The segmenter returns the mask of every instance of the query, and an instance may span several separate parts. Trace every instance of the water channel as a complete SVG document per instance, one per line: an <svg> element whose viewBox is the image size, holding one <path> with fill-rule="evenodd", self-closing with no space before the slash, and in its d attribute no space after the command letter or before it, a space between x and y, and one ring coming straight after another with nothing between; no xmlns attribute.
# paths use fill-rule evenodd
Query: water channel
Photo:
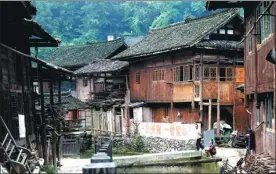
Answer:
<svg viewBox="0 0 276 174"><path fill-rule="evenodd" d="M211 162L213 163L207 163L194 165L176 166L155 166L137 167L119 168L117 168L117 173L123 174L132 173L219 173L219 167L217 163L215 162Z"/></svg>

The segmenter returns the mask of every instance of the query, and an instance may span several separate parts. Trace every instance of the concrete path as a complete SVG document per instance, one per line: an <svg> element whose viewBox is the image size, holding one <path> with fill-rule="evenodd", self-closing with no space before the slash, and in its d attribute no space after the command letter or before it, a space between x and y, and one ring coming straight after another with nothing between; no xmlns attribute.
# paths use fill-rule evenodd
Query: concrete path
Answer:
<svg viewBox="0 0 276 174"><path fill-rule="evenodd" d="M217 156L222 158L222 162L219 162L219 165L222 165L225 160L228 159L228 164L229 164L234 167L238 161L241 157L244 157L246 150L246 149L229 148L226 148L216 147L217 151L216 157Z"/></svg>
<svg viewBox="0 0 276 174"><path fill-rule="evenodd" d="M154 154L147 154L134 156L114 157L113 159L116 164L130 164L136 161L141 161L145 162L145 160L150 161L177 159L187 157L193 157L197 156L202 153L200 152L202 151L182 151L178 152L170 152ZM82 173L82 168L85 164L89 164L90 163L90 159L79 159L65 158L60 162L63 166L59 168L58 173ZM233 166L235 166L238 160L242 157L244 157L245 151L245 149L223 148L217 147L217 157L221 157L223 161L227 159L229 160L229 164ZM224 164L221 162L219 162L219 166L220 165Z"/></svg>
<svg viewBox="0 0 276 174"><path fill-rule="evenodd" d="M58 173L82 173L82 168L85 164L89 164L90 163L90 159L79 159L67 158L63 158L61 161L62 166L58 169Z"/></svg>

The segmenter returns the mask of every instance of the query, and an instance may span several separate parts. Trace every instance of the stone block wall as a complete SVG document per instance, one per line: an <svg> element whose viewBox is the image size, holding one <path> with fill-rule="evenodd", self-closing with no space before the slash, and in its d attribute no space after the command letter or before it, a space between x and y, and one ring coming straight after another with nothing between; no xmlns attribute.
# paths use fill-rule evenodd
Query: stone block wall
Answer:
<svg viewBox="0 0 276 174"><path fill-rule="evenodd" d="M144 137L143 135L142 140L144 142L145 148L144 150L152 153L171 152L175 151L194 150L196 149L196 140L183 140L169 139L157 137ZM133 145L133 143L134 143L132 138L115 138L117 139L113 139L113 146L116 147L128 147Z"/></svg>

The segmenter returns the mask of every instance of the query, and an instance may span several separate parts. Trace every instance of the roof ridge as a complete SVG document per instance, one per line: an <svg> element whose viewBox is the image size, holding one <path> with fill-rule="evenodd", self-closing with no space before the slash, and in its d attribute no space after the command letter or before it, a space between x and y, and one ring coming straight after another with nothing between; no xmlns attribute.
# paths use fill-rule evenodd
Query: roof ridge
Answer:
<svg viewBox="0 0 276 174"><path fill-rule="evenodd" d="M154 28L149 31L149 33L153 31L156 31L172 27L184 24L188 24L192 22L195 22L199 20L211 18L224 13L235 12L237 13L237 9L235 8L230 8L232 9L228 9L220 11L219 12L208 15L195 18L191 19L187 22L188 21L183 21L171 24L170 24L167 26L158 28Z"/></svg>
<svg viewBox="0 0 276 174"><path fill-rule="evenodd" d="M68 45L60 46L57 48L64 48L69 47L67 48L72 47L86 47L97 44L104 43L109 43L121 40L124 42L123 38L117 38L119 39L115 39L111 41L106 41L94 42L90 42L92 43L86 42L89 44L81 45Z"/></svg>
<svg viewBox="0 0 276 174"><path fill-rule="evenodd" d="M108 41L92 42L89 42L91 43L87 42L88 44L85 45L91 45L101 43L108 43L117 41L121 40L124 41L124 38L122 37L112 40Z"/></svg>

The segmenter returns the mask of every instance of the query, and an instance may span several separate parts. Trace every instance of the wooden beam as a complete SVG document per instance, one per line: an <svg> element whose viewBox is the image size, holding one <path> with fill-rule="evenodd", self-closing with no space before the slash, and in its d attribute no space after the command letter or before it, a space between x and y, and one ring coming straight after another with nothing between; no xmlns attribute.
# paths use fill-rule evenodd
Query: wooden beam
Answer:
<svg viewBox="0 0 276 174"><path fill-rule="evenodd" d="M50 92L50 105L54 105L54 97L53 86L53 82L51 81L49 82Z"/></svg>
<svg viewBox="0 0 276 174"><path fill-rule="evenodd" d="M115 105L113 105L112 110L112 116L113 118L112 127L111 131L112 129L115 133L116 132L116 128L115 130L116 124L116 118L115 109Z"/></svg>
<svg viewBox="0 0 276 174"><path fill-rule="evenodd" d="M217 134L219 137L220 133L220 57L221 56L217 55L217 77L218 89L217 94L218 92L217 97Z"/></svg>
<svg viewBox="0 0 276 174"><path fill-rule="evenodd" d="M192 88L193 92L192 90L193 95L192 93L193 98L192 96L192 100L191 107L193 112L195 108L195 100L194 102L195 94L195 65L194 56L193 58L193 66L192 64L193 69L192 74L193 72L192 77L193 77L192 81L193 85L192 84L193 90Z"/></svg>
<svg viewBox="0 0 276 174"><path fill-rule="evenodd" d="M0 46L0 95L1 93L0 98L0 115L5 116L3 115L4 111L4 104L3 99L4 95L2 95L3 93L3 75L2 66L3 60L2 55L3 57L2 50L3 49L1 45ZM0 127L0 131L3 132L4 128L2 127ZM3 3L0 3L0 7L1 9L1 4ZM1 16L1 11L0 13L0 18ZM0 26L0 30L1 32L1 28ZM1 42L1 38L0 36L0 40Z"/></svg>
<svg viewBox="0 0 276 174"><path fill-rule="evenodd" d="M235 119L236 115L236 111L235 113L236 109L236 69L235 64L236 66L235 59L237 57L234 57L233 66L233 72L232 77L233 75L232 79L233 85L233 97L234 95L233 100L233 130L236 130L236 117Z"/></svg>
<svg viewBox="0 0 276 174"><path fill-rule="evenodd" d="M29 47L58 47L58 44L57 43L45 42L34 42L30 40L29 45Z"/></svg>
<svg viewBox="0 0 276 174"><path fill-rule="evenodd" d="M130 132L129 128L130 130L129 119L129 104L130 100L129 97L130 99L130 94L128 82L128 77L126 73L125 77L126 83L127 92L126 90L125 101L125 112L124 112L125 114L126 124L127 122L126 127L126 136L128 137L130 136Z"/></svg>
<svg viewBox="0 0 276 174"><path fill-rule="evenodd" d="M42 151L44 160L44 164L47 165L48 165L48 159L46 141L46 127L45 123L46 125L45 111L44 98L43 83L42 78L39 79L40 91L40 97L41 113L42 120L41 131L40 129L41 133L42 147ZM38 64L38 73L40 73L42 69L42 65L40 64Z"/></svg>
<svg viewBox="0 0 276 174"><path fill-rule="evenodd" d="M200 56L200 120L202 123L203 119L203 80L204 76L203 69L204 71L203 58L203 54L201 51Z"/></svg>
<svg viewBox="0 0 276 174"><path fill-rule="evenodd" d="M212 99L209 99L209 103L208 112L208 130L211 130L212 126L211 128L211 123L212 113L211 115L212 111Z"/></svg>
<svg viewBox="0 0 276 174"><path fill-rule="evenodd" d="M24 70L28 71L27 70L27 69L25 61L26 61L23 56L20 56L21 62L21 84L22 92L23 108L23 113L25 117L25 122L28 123L29 122L28 117L29 119L29 116L27 112L28 107L27 109L26 105L27 103L25 89L25 79L27 79L27 73L25 74ZM28 135L29 131L29 127L27 123L26 125L26 140L28 145L30 145L29 137Z"/></svg>

